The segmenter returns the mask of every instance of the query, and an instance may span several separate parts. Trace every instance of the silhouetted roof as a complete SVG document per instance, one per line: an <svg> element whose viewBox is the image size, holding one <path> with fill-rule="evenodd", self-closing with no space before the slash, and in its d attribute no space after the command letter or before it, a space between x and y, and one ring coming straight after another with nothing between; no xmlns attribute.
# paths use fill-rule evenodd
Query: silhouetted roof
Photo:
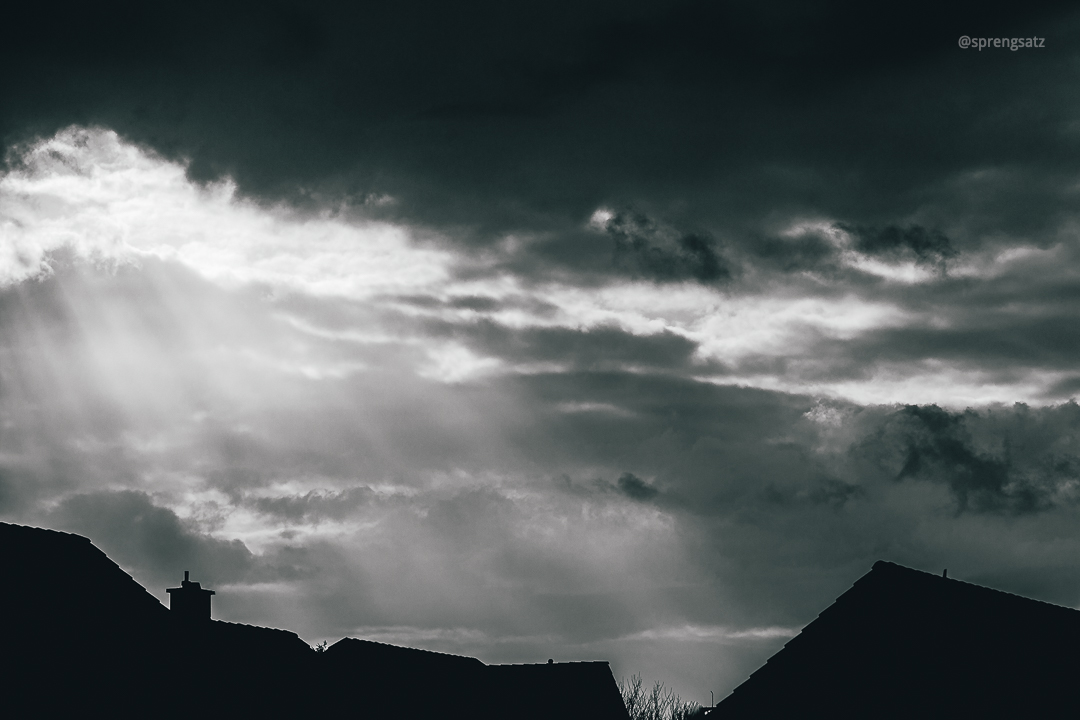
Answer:
<svg viewBox="0 0 1080 720"><path fill-rule="evenodd" d="M403 665L414 667L426 667L439 672L473 671L484 667L484 663L475 658L455 655L352 638L344 638L326 649L325 658L349 664L353 668L375 669Z"/></svg>
<svg viewBox="0 0 1080 720"><path fill-rule="evenodd" d="M4 710L12 717L73 717L87 714L115 717L187 717L191 706L213 706L220 713L257 711L274 717L305 708L308 700L297 696L296 686L307 687L313 650L292 632L212 621L198 627L182 622L86 538L63 532L0 523L0 562L7 591L0 593L0 665L4 671Z"/></svg>
<svg viewBox="0 0 1080 720"><path fill-rule="evenodd" d="M12 717L187 717L194 715L282 718L312 714L376 717L489 719L557 717L564 720L626 720L626 714L607 663L564 663L548 665L487 666L478 659L346 638L318 654L293 632L219 621L183 622L86 539L72 534L0 523L0 561L6 588L0 597L0 671L4 678L3 709Z"/></svg>
<svg viewBox="0 0 1080 720"><path fill-rule="evenodd" d="M583 662L519 665L486 665L477 659L350 638L346 638L329 647L320 658L320 669L344 694L343 702L351 705L358 687L377 687L382 694L374 699L365 693L364 708L373 714L388 713L403 715L401 704L406 701L417 717L515 718L522 720L549 718L604 720L625 720L627 716L618 688L606 662Z"/></svg>
<svg viewBox="0 0 1080 720"><path fill-rule="evenodd" d="M86 538L78 535L46 529L0 523L0 564L5 585L18 595L0 599L0 603L15 603L26 621L26 613L40 617L53 627L115 621L127 623L134 620L157 621L167 617L169 610ZM0 604L0 610L15 610L14 606L7 608Z"/></svg>
<svg viewBox="0 0 1080 720"><path fill-rule="evenodd" d="M508 715L522 720L575 717L620 720L628 717L621 695L607 662L570 662L546 664L493 665L486 668L491 696L505 707L512 707L516 710Z"/></svg>
<svg viewBox="0 0 1080 720"><path fill-rule="evenodd" d="M1080 710L1076 692L1080 635L1079 611L879 561L873 568L722 702L709 717L731 719L796 716L838 718L1052 717Z"/></svg>

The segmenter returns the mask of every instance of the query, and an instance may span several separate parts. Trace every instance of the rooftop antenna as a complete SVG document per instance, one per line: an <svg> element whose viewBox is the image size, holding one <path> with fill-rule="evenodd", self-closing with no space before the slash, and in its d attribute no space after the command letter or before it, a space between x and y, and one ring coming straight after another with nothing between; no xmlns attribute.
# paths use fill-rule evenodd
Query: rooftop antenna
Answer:
<svg viewBox="0 0 1080 720"><path fill-rule="evenodd" d="M942 577L947 579L947 568L943 570L943 572Z"/></svg>
<svg viewBox="0 0 1080 720"><path fill-rule="evenodd" d="M710 690L710 705L711 707L715 707L715 703L714 698L713 691Z"/></svg>

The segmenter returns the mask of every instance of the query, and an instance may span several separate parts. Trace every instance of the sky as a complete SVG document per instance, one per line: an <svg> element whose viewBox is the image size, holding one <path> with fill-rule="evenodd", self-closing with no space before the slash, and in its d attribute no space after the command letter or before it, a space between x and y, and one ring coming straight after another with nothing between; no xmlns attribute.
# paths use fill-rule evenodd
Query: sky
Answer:
<svg viewBox="0 0 1080 720"><path fill-rule="evenodd" d="M9 12L0 68L0 520L83 533L163 602L184 571L215 591L216 618L291 629L312 644L351 636L468 655L490 663L608 659L616 679L638 673L702 704L724 696L881 559L1076 608L1080 603L1080 279L1080 10L1070 3L578 2L511 3L240 3L24 5ZM961 48L959 38L1039 38L1023 47Z"/></svg>

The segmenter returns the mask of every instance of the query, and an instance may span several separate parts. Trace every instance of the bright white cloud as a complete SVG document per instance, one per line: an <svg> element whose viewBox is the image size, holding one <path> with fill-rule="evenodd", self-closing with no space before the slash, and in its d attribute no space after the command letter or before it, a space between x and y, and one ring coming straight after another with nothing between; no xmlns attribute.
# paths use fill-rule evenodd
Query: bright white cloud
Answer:
<svg viewBox="0 0 1080 720"><path fill-rule="evenodd" d="M146 255L179 261L209 279L228 284L261 283L313 294L366 298L377 294L413 291L445 280L451 257L445 252L415 247L405 229L384 223L349 221L331 214L305 219L283 208L264 208L238 198L231 181L200 187L187 180L184 166L164 160L126 142L109 130L71 128L33 146L22 157L25 166L0 179L0 282L19 281L45 270L46 253L65 246L83 257L129 262Z"/></svg>
<svg viewBox="0 0 1080 720"><path fill-rule="evenodd" d="M735 629L723 626L702 626L686 624L687 625L653 628L626 636L623 640L675 640L689 642L721 642L744 639L771 640L778 638L791 638L798 634L800 629L776 626Z"/></svg>
<svg viewBox="0 0 1080 720"><path fill-rule="evenodd" d="M456 343L446 343L444 344L431 344L426 351L429 360L418 369L418 374L423 377L449 383L455 383L478 379L491 374L501 367L502 363L498 359L481 357L463 345Z"/></svg>

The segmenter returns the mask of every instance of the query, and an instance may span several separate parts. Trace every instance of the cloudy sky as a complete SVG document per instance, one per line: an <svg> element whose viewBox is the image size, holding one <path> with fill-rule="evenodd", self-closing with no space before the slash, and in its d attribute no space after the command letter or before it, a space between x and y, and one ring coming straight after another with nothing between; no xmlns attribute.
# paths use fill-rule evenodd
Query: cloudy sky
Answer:
<svg viewBox="0 0 1080 720"><path fill-rule="evenodd" d="M161 599L185 569L214 590L217 618L293 629L311 644L348 635L476 656L487 662L610 659L616 677L640 673L700 702L722 697L881 558L1069 606L1080 601L1080 238L1080 14L1072 3L992 3L575 2L512 3L85 3L8 9L0 68L0 519L84 533ZM960 49L959 36L1043 39L1041 47Z"/></svg>

